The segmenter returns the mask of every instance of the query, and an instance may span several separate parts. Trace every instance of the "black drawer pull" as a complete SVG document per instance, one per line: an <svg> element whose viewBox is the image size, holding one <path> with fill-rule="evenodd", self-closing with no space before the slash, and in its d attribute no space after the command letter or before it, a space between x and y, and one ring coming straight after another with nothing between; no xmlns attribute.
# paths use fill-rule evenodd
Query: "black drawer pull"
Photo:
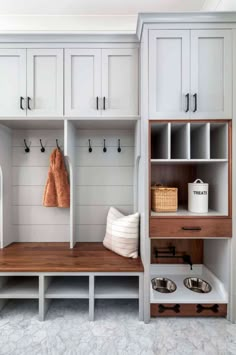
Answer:
<svg viewBox="0 0 236 355"><path fill-rule="evenodd" d="M27 97L27 104L28 110L31 110L30 101L31 103L31 98L29 97Z"/></svg>
<svg viewBox="0 0 236 355"><path fill-rule="evenodd" d="M180 306L181 305L177 304L173 306L165 306L161 304L159 306L159 313L163 313L167 310L172 310L176 313L180 313Z"/></svg>
<svg viewBox="0 0 236 355"><path fill-rule="evenodd" d="M217 304L212 305L214 306L209 306L209 307L201 305L202 304L198 304L196 307L197 309L197 313L200 313L204 311L205 310L210 310L214 313L218 313L219 311L219 305Z"/></svg>
<svg viewBox="0 0 236 355"><path fill-rule="evenodd" d="M192 227L182 227L182 230L189 231L200 231L203 229L201 227L195 226L197 227L194 226Z"/></svg>
<svg viewBox="0 0 236 355"><path fill-rule="evenodd" d="M196 92L193 96L194 100L194 107L193 112L196 112L197 110L197 96Z"/></svg>
<svg viewBox="0 0 236 355"><path fill-rule="evenodd" d="M99 97L97 95L96 100L96 109L99 110Z"/></svg>
<svg viewBox="0 0 236 355"><path fill-rule="evenodd" d="M24 110L23 104L24 100L24 97L20 97L20 109L23 110Z"/></svg>
<svg viewBox="0 0 236 355"><path fill-rule="evenodd" d="M185 111L187 113L189 110L189 95L190 97L189 93L185 95L185 96L187 103Z"/></svg>
<svg viewBox="0 0 236 355"><path fill-rule="evenodd" d="M103 97L103 110L106 110L106 99L107 98Z"/></svg>

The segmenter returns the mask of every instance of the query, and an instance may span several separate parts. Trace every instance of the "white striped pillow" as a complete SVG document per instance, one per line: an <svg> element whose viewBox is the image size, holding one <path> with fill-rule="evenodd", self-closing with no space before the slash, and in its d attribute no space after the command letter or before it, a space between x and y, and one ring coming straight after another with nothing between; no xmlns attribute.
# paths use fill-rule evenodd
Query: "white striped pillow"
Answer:
<svg viewBox="0 0 236 355"><path fill-rule="evenodd" d="M111 207L108 212L107 221L106 234L104 239L103 244L106 248L124 257L137 258L138 256L139 232L139 213L134 214L126 216L113 207Z"/></svg>

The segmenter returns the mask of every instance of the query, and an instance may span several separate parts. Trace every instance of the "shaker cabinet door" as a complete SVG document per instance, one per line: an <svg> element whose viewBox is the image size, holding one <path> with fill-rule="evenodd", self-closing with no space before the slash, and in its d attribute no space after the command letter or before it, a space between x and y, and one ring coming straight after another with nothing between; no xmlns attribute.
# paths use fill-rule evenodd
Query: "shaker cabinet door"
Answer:
<svg viewBox="0 0 236 355"><path fill-rule="evenodd" d="M63 49L27 49L27 104L28 116L45 116L54 117L63 115Z"/></svg>
<svg viewBox="0 0 236 355"><path fill-rule="evenodd" d="M149 35L149 118L188 118L190 114L190 57L190 30L150 30Z"/></svg>
<svg viewBox="0 0 236 355"><path fill-rule="evenodd" d="M232 57L231 30L192 30L191 33L191 118L232 118Z"/></svg>
<svg viewBox="0 0 236 355"><path fill-rule="evenodd" d="M0 49L0 112L0 117L19 117L26 116L26 103L25 99L26 95L26 49Z"/></svg>
<svg viewBox="0 0 236 355"><path fill-rule="evenodd" d="M65 115L69 116L88 117L100 116L101 114L101 49L66 49L65 52Z"/></svg>
<svg viewBox="0 0 236 355"><path fill-rule="evenodd" d="M113 49L103 49L102 52L102 116L134 116L138 115L138 49Z"/></svg>

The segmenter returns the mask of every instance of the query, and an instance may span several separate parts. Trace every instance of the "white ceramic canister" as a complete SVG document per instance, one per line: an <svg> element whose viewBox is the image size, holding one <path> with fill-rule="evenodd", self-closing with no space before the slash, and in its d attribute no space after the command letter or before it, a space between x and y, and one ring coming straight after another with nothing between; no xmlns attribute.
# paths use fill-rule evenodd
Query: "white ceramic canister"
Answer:
<svg viewBox="0 0 236 355"><path fill-rule="evenodd" d="M199 213L207 213L208 211L208 183L203 183L202 179L197 179L192 183L188 183L188 209L190 212Z"/></svg>

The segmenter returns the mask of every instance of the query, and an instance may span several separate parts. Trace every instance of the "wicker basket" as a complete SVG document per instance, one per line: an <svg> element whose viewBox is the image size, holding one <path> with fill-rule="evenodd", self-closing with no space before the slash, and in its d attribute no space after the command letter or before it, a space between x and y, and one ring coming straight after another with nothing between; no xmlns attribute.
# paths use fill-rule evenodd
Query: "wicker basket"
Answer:
<svg viewBox="0 0 236 355"><path fill-rule="evenodd" d="M173 187L169 187L159 186L156 185L151 187L151 209L155 212L173 212L177 211L178 205L178 188Z"/></svg>

